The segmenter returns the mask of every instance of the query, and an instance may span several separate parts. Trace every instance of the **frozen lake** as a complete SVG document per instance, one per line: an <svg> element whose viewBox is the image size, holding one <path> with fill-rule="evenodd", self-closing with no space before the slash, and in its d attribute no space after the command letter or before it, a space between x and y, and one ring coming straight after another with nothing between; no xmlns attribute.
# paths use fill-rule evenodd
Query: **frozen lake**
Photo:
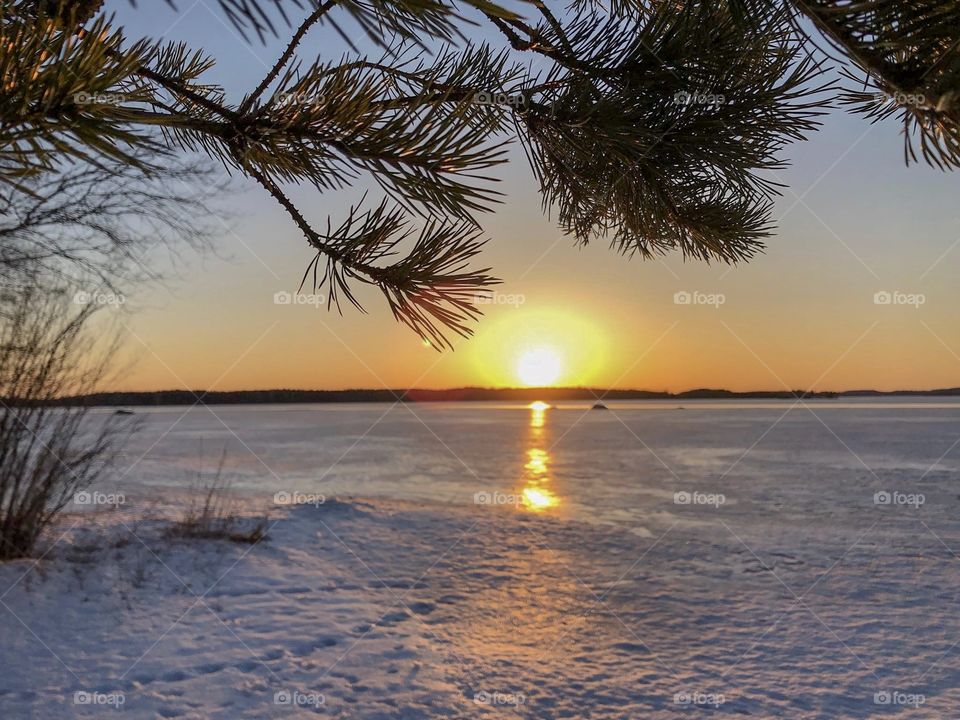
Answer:
<svg viewBox="0 0 960 720"><path fill-rule="evenodd" d="M673 522L710 517L714 502L695 493L723 497L723 517L741 523L818 524L848 531L876 520L875 492L924 494L923 518L928 521L957 519L960 463L960 402L865 401L824 401L801 404L775 401L725 402L706 401L609 403L610 411L590 410L588 404L562 403L551 409L480 403L175 407L137 411L144 425L126 453L118 486L135 493L136 485L190 486L201 473L211 474L226 451L225 472L236 489L266 496L282 491L465 504L520 501L519 509L591 522L615 523L653 532ZM674 493L689 493L689 506L675 504Z"/></svg>
<svg viewBox="0 0 960 720"><path fill-rule="evenodd" d="M609 412L563 402L553 409L481 404L228 406L137 410L144 425L121 465L127 473L110 486L127 494L129 508L64 516L65 538L36 572L13 565L2 568L3 604L20 621L6 624L0 654L0 717L99 718L105 710L70 701L78 691L124 698L122 717L256 718L328 716L342 718L672 718L707 713L730 717L849 718L939 718L960 716L960 557L960 405L953 402L864 402L609 403ZM136 519L140 510L168 506L213 473L225 449L225 474L252 505L270 509L270 541L254 546L170 543L155 523ZM277 493L326 495L319 506L273 505ZM85 544L107 531L119 537L102 558ZM290 691L323 703L292 708L275 700Z"/></svg>

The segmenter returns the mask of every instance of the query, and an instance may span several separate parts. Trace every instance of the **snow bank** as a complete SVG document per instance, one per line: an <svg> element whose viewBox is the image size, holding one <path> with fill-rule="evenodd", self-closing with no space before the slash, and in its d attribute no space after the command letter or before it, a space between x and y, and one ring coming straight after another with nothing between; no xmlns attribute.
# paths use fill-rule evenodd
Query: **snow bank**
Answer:
<svg viewBox="0 0 960 720"><path fill-rule="evenodd" d="M641 533L521 513L511 508L479 508L369 500L330 500L322 505L271 509L269 539L253 546L222 541L171 541L162 534L170 519L143 506L63 516L44 558L0 566L0 614L4 615L0 660L0 718L17 718L419 718L533 717L538 718L665 718L707 712L719 715L799 718L946 717L960 709L957 663L950 654L957 639L955 557L916 523L894 530L882 523L852 547L847 538L812 531L806 546L771 534L740 537L717 513L696 524L667 518Z"/></svg>

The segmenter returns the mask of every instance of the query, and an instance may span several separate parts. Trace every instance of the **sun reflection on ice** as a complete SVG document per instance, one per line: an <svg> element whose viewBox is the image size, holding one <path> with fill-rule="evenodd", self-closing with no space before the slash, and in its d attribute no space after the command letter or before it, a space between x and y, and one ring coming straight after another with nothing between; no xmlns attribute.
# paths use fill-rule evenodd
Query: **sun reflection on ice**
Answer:
<svg viewBox="0 0 960 720"><path fill-rule="evenodd" d="M546 474L547 470L547 465L549 458L546 451L538 448L532 448L527 451L528 457L528 461L524 467L532 474L537 476Z"/></svg>
<svg viewBox="0 0 960 720"><path fill-rule="evenodd" d="M559 503L559 499L550 491L542 488L528 486L523 489L523 505L529 509L534 511L538 511L553 507Z"/></svg>
<svg viewBox="0 0 960 720"><path fill-rule="evenodd" d="M545 420L545 412L553 407L543 401L536 401L527 406L531 411L530 427L535 430L543 427ZM532 435L539 436L539 433L535 432Z"/></svg>
<svg viewBox="0 0 960 720"><path fill-rule="evenodd" d="M549 464L551 459L544 441L544 429L547 410L551 409L550 405L541 401L535 401L528 406L531 412L528 439L530 446L527 450L527 460L523 468L522 480L525 484L521 491L522 507L528 511L539 512L558 506L561 500L549 488Z"/></svg>

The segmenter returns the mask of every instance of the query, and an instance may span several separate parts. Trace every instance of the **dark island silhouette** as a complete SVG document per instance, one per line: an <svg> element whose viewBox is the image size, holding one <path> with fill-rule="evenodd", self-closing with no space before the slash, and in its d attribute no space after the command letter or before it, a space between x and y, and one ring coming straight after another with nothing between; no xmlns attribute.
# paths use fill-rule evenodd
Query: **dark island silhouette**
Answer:
<svg viewBox="0 0 960 720"><path fill-rule="evenodd" d="M571 387L543 388L498 388L464 387L448 389L368 389L312 390L282 389L231 391L171 390L143 392L106 392L63 398L58 404L115 407L189 405L201 403L210 405L251 404L340 403L410 402L492 402L572 401L661 400L736 399L776 399L785 400L872 397L960 397L960 388L882 391L871 390L823 391L736 391L702 388L675 393L660 391Z"/></svg>

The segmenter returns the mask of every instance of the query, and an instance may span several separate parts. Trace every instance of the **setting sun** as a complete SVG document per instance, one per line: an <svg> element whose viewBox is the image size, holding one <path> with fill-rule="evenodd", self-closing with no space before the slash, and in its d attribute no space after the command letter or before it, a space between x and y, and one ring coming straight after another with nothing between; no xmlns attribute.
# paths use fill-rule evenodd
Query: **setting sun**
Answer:
<svg viewBox="0 0 960 720"><path fill-rule="evenodd" d="M556 351L546 346L524 352L518 359L516 369L518 377L525 385L542 387L550 385L557 380L561 371L561 360Z"/></svg>

